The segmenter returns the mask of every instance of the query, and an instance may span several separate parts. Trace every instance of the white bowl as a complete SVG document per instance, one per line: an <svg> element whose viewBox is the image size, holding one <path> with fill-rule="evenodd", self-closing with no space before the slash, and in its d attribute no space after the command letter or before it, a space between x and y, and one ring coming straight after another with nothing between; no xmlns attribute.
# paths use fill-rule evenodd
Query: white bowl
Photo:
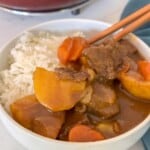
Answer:
<svg viewBox="0 0 150 150"><path fill-rule="evenodd" d="M127 149L138 141L144 134L148 129L150 125L150 115L142 122L134 128L127 132L121 135L114 138L102 141L93 142L81 143L77 143L67 142L55 140L41 136L30 131L30 130L26 129L20 125L15 121L13 119L5 110L0 104L0 118L8 130L13 136L16 139L23 145L29 149L34 150L51 150L49 149L56 150L90 150L109 150L111 149L116 150L120 150ZM109 26L109 24L103 22L91 20L79 19L66 19L62 20L59 20L47 22L34 27L29 29L28 31L39 30L49 30L53 32L62 32L81 31L85 32L94 31L92 32L97 31L103 30ZM131 33L128 37L131 42L132 43L136 46L139 51L145 58L150 60L150 48L143 42ZM0 71L8 66L7 59L8 61L8 55L10 50L13 46L16 40L20 35L19 35L11 41L6 44L1 50L0 57Z"/></svg>

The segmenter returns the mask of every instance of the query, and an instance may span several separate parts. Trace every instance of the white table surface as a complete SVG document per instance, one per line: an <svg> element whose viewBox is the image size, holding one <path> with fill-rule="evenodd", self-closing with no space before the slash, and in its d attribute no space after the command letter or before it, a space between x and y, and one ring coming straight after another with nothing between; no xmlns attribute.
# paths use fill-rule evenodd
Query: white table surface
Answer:
<svg viewBox="0 0 150 150"><path fill-rule="evenodd" d="M15 35L29 27L37 24L40 23L54 19L67 18L84 18L100 20L112 23L116 22L118 20L121 13L124 7L128 0L93 0L93 3L83 9L82 10L80 15L74 16L69 12L71 11L65 11L60 13L56 13L50 14L43 16L22 16L11 14L7 12L0 10L0 46L1 46L7 42L15 36ZM28 150L25 148L16 141L8 132L5 128L0 121L0 150ZM138 143L133 146L130 150L144 150L141 140Z"/></svg>

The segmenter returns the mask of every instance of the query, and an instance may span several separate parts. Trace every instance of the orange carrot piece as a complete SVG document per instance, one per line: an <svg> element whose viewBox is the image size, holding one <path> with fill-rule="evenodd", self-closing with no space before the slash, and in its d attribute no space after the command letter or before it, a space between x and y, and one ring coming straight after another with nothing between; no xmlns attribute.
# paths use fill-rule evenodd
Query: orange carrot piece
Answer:
<svg viewBox="0 0 150 150"><path fill-rule="evenodd" d="M81 55L84 48L87 47L88 43L87 43L86 39L85 39L81 37L74 37L73 40L73 45L74 43L73 48L70 55L69 59L70 61L74 61L78 59Z"/></svg>
<svg viewBox="0 0 150 150"><path fill-rule="evenodd" d="M73 42L72 38L68 37L70 38L66 38L63 42L59 47L58 50L58 54L57 54L59 59L62 64L66 64L68 61L70 53L70 49L74 48L73 47Z"/></svg>
<svg viewBox="0 0 150 150"><path fill-rule="evenodd" d="M148 61L142 60L144 61L139 61L138 63L138 67L139 71L144 78L145 80L150 81L150 61Z"/></svg>
<svg viewBox="0 0 150 150"><path fill-rule="evenodd" d="M60 61L62 64L66 64L70 61L76 61L81 55L83 49L88 45L86 39L85 39L81 37L68 37L70 38L66 38L63 42L58 49L58 57Z"/></svg>
<svg viewBox="0 0 150 150"><path fill-rule="evenodd" d="M104 139L104 137L100 132L93 129L86 125L82 125L78 124L80 125L76 125L70 130L69 135L69 141L76 142L88 142L102 140Z"/></svg>

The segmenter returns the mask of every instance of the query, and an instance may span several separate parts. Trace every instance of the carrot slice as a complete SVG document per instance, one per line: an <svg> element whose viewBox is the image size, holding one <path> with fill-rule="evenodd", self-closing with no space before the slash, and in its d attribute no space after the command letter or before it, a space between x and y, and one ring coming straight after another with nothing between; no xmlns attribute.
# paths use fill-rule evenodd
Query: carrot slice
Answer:
<svg viewBox="0 0 150 150"><path fill-rule="evenodd" d="M98 131L97 131L86 125L82 125L78 124L79 125L76 125L70 130L69 135L69 141L76 142L88 142L102 140L104 139L104 136Z"/></svg>
<svg viewBox="0 0 150 150"><path fill-rule="evenodd" d="M62 64L66 64L70 61L76 61L81 55L83 49L88 45L86 39L85 39L81 37L68 37L70 38L66 38L63 42L58 49L58 57L60 61Z"/></svg>
<svg viewBox="0 0 150 150"><path fill-rule="evenodd" d="M71 51L71 55L70 53L69 59L70 61L74 61L78 59L81 55L84 48L88 46L86 45L88 45L86 40L84 38L80 37L74 37L73 40L73 49Z"/></svg>
<svg viewBox="0 0 150 150"><path fill-rule="evenodd" d="M139 61L138 64L139 71L144 78L145 80L150 81L150 61L148 61L142 60L144 61Z"/></svg>
<svg viewBox="0 0 150 150"><path fill-rule="evenodd" d="M66 38L63 42L59 47L58 50L58 54L57 54L59 59L62 64L66 64L68 61L70 53L70 51L73 47L73 42L72 38L68 37L70 38Z"/></svg>

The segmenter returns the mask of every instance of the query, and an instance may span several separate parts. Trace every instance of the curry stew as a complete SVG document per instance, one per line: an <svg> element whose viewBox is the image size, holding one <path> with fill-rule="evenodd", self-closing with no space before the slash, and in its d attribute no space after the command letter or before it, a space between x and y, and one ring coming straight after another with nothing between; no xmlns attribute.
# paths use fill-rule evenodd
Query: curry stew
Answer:
<svg viewBox="0 0 150 150"><path fill-rule="evenodd" d="M150 98L149 94L150 84L150 62L144 60L140 55L135 47L126 40L123 40L116 42L110 39L108 39L99 44L88 45L82 52L77 60L68 62L60 65L61 66L52 71L37 67L33 75L34 91L35 91L34 95L30 95L15 101L11 106L12 117L19 123L25 127L41 135L55 139L76 142L82 142L102 140L114 137L128 131L136 126L146 118L150 111ZM65 53L63 47L61 47L62 52L60 58ZM69 57L73 58L73 54Z"/></svg>

